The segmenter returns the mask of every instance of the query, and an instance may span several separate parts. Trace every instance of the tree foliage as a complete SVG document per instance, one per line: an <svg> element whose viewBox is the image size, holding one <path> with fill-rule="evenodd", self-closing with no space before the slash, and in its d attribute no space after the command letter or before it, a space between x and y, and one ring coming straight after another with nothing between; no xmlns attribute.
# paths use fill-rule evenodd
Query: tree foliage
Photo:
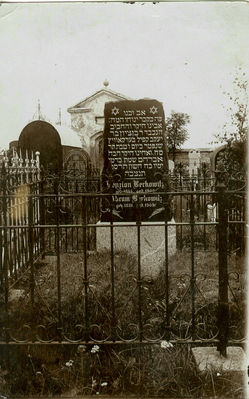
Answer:
<svg viewBox="0 0 249 399"><path fill-rule="evenodd" d="M227 108L228 116L228 122L223 125L222 131L215 135L216 140L215 143L219 143L225 146L219 157L223 162L226 170L229 174L240 172L245 173L247 168L247 151L248 129L248 82L245 73L242 73L240 69L236 74L236 76L233 82L233 93L224 90L224 93L230 102L231 106Z"/></svg>
<svg viewBox="0 0 249 399"><path fill-rule="evenodd" d="M175 159L176 151L180 149L185 141L187 140L189 136L188 133L186 125L190 122L190 118L189 114L172 111L171 112L170 116L166 119L166 132L168 148L169 153L172 154L173 162Z"/></svg>

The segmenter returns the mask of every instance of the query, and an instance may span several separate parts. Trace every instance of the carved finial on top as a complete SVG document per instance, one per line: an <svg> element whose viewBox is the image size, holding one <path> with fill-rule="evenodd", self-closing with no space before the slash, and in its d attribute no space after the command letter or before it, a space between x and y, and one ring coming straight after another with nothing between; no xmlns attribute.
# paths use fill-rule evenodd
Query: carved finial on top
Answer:
<svg viewBox="0 0 249 399"><path fill-rule="evenodd" d="M40 101L38 98L38 120L41 120L41 112Z"/></svg>
<svg viewBox="0 0 249 399"><path fill-rule="evenodd" d="M45 116L44 118L41 112L41 108L40 101L38 98L37 109L32 119L35 120L40 120L44 121L45 120Z"/></svg>
<svg viewBox="0 0 249 399"><path fill-rule="evenodd" d="M109 85L109 83L107 79L105 79L105 81L103 83L105 87L108 87Z"/></svg>
<svg viewBox="0 0 249 399"><path fill-rule="evenodd" d="M61 116L61 108L59 108L58 122L57 120L56 124L59 125L61 125L62 124L61 119L62 119Z"/></svg>

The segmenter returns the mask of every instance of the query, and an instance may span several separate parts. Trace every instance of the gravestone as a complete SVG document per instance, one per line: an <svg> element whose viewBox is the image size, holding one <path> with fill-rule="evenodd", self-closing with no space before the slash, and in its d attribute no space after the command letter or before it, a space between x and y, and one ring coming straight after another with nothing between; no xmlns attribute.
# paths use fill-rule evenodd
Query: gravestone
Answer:
<svg viewBox="0 0 249 399"><path fill-rule="evenodd" d="M168 157L165 138L165 121L163 108L161 103L155 100L139 100L137 101L129 101L111 102L106 104L105 109L104 152L104 167L102 177L104 191L108 192L117 193L161 192L165 189L162 179L164 172L168 172ZM163 220L162 196L154 194L150 196L146 195L140 197L139 205L141 218L142 221L157 220ZM134 197L130 198L126 196L120 197L113 195L113 220L118 221L136 221L136 216L133 201ZM103 207L101 221L110 221L110 209L108 205ZM113 183L110 182L109 175L114 179Z"/></svg>
<svg viewBox="0 0 249 399"><path fill-rule="evenodd" d="M29 159L31 157L32 151L34 155L38 150L40 153L40 164L44 169L49 170L54 173L62 169L63 164L62 155L62 148L60 136L57 130L49 123L45 121L40 120L36 120L26 125L22 131L19 137L18 144L18 151L21 151L22 156L25 158L27 153Z"/></svg>
<svg viewBox="0 0 249 399"><path fill-rule="evenodd" d="M123 100L119 102L105 103L104 154L104 166L102 174L102 192L112 194L109 199L102 202L101 217L102 228L97 228L97 249L110 248L110 235L108 231L110 221L114 222L114 249L126 249L135 254L137 253L137 236L136 223L139 213L139 219L142 223L141 238L142 268L149 274L156 274L153 268L159 271L159 263L163 263L164 249L164 227L165 215L162 192L165 191L163 176L168 173L168 158L165 131L165 118L162 104L156 100L145 100L129 101ZM169 238L171 243L171 235L175 241L175 229L172 225L169 229ZM175 242L171 246L175 252ZM107 230L102 226L106 222ZM123 227L128 223L130 227Z"/></svg>

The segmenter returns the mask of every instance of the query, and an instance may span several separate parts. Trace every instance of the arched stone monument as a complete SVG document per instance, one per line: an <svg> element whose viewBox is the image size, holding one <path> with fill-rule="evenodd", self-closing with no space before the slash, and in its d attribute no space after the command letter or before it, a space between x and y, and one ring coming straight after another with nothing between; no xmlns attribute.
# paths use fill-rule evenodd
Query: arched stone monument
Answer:
<svg viewBox="0 0 249 399"><path fill-rule="evenodd" d="M28 155L29 157L37 151L41 152L40 153L40 163L43 168L55 172L61 170L63 165L62 158L62 148L60 136L58 132L50 123L41 120L37 120L32 122L25 126L21 133L19 137L18 146L18 150L24 158Z"/></svg>

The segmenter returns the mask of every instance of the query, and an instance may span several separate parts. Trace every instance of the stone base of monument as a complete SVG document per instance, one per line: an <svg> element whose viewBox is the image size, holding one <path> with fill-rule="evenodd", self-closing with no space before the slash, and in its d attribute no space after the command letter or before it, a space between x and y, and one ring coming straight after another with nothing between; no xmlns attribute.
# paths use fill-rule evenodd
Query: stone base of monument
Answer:
<svg viewBox="0 0 249 399"><path fill-rule="evenodd" d="M215 347L198 347L191 349L194 356L196 364L200 371L204 371L208 369L213 370L219 371L223 371L246 372L247 368L246 355L244 351L241 347L227 347L227 357L223 357L220 353Z"/></svg>
<svg viewBox="0 0 249 399"><path fill-rule="evenodd" d="M163 267L165 259L165 222L142 222L140 230L141 272L142 276L147 276L155 277ZM126 250L129 253L137 257L138 253L138 240L137 227L135 222L113 222L114 251ZM97 251L106 250L111 248L111 234L110 223L102 222L98 222L96 230L97 239L96 240ZM174 254L176 251L176 226L174 225L174 219L168 223L168 252L169 256Z"/></svg>

